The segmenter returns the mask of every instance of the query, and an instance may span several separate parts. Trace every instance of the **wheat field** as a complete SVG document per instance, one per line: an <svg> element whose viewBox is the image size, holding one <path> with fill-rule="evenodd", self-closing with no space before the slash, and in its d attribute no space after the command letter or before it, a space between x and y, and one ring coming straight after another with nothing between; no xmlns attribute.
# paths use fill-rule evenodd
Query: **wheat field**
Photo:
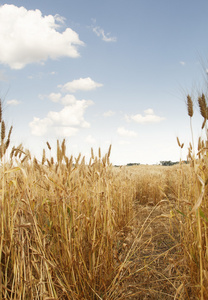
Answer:
<svg viewBox="0 0 208 300"><path fill-rule="evenodd" d="M65 299L104 299L108 300L127 299L208 299L208 194L207 190L208 174L208 139L199 139L197 153L194 154L192 142L187 153L188 163L181 162L171 167L157 166L132 166L114 167L110 162L111 145L106 154L102 155L100 148L96 153L91 148L91 158L88 162L81 154L77 157L67 156L65 140L56 142L56 157L52 157L51 152L52 146L47 142L40 161L33 157L29 150L20 145L9 150L10 138L13 129L6 130L0 105L1 140L0 197L0 299L36 299L40 300ZM197 99L203 120L202 128L206 131L207 107L204 94ZM187 101L190 123L193 116L193 99L188 95ZM183 147L178 138L178 147Z"/></svg>

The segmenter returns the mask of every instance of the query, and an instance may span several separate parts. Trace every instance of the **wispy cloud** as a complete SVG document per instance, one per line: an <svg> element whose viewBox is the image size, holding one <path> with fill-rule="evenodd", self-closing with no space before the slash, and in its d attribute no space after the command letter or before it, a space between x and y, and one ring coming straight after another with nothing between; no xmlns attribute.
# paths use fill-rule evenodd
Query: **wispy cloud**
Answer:
<svg viewBox="0 0 208 300"><path fill-rule="evenodd" d="M131 130L128 130L123 127L119 127L117 130L117 133L121 136L132 137L136 137L137 135L137 133Z"/></svg>
<svg viewBox="0 0 208 300"><path fill-rule="evenodd" d="M18 7L14 5L5 4L5 5L0 6L0 38L1 42L0 53L0 63L9 65L13 69L23 69L27 64L34 63L40 63L45 61L48 59L56 59L60 57L70 57L74 58L79 56L77 46L85 45L79 38L78 34L70 28L66 28L64 32L57 31L64 22L64 18L58 15L52 16L53 15L43 16L41 11L37 9L35 10L28 10L22 6Z"/></svg>
<svg viewBox="0 0 208 300"><path fill-rule="evenodd" d="M93 25L90 26L90 27L95 34L99 37L101 37L103 41L108 42L116 42L117 40L117 38L116 37L112 37L110 31L109 33L105 33L104 29L99 26L96 25L96 19L92 18Z"/></svg>
<svg viewBox="0 0 208 300"><path fill-rule="evenodd" d="M84 91L88 91L96 89L97 87L101 87L104 85L100 83L98 83L94 81L89 77L86 78L82 78L68 82L67 83L63 85L59 85L58 87L62 89L63 92L71 92L73 93L79 90Z"/></svg>
<svg viewBox="0 0 208 300"><path fill-rule="evenodd" d="M104 117L110 117L114 115L116 115L114 114L116 113L111 110L108 111L104 113L103 114Z"/></svg>
<svg viewBox="0 0 208 300"><path fill-rule="evenodd" d="M153 109L148 109L144 111L144 115L139 114L131 115L125 115L125 120L128 122L133 121L140 124L154 123L158 123L166 119L163 117L158 116L154 113Z"/></svg>
<svg viewBox="0 0 208 300"><path fill-rule="evenodd" d="M116 42L117 40L117 38L115 37L109 36L112 34L110 33L106 33L105 34L104 29L100 28L102 27L96 26L92 28L93 32L99 37L102 37L102 40L106 42Z"/></svg>
<svg viewBox="0 0 208 300"><path fill-rule="evenodd" d="M13 100L8 100L7 103L8 105L15 106L19 105L21 102L15 99L11 99Z"/></svg>
<svg viewBox="0 0 208 300"><path fill-rule="evenodd" d="M186 63L184 61L180 61L180 64L183 66L185 66Z"/></svg>
<svg viewBox="0 0 208 300"><path fill-rule="evenodd" d="M54 71L46 73L41 72L33 74L28 75L28 79L32 79L31 80L36 78L40 79L44 79L42 78L45 77L49 75L50 76L52 76L56 74L56 72Z"/></svg>

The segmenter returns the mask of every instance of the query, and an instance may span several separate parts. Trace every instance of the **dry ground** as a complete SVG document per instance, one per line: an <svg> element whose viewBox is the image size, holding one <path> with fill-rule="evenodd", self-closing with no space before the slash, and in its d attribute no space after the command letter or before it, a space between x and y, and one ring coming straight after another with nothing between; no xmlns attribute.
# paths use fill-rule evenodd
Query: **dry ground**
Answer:
<svg viewBox="0 0 208 300"><path fill-rule="evenodd" d="M179 223L176 217L171 217L174 211L175 200L164 199L155 204L152 200L143 205L139 199L135 200L135 211L133 237L128 236L124 242L132 246L133 239L135 242L135 251L133 251L131 258L131 262L126 273L129 274L122 284L124 290L120 299L125 300L125 299L140 300L150 299L158 300L163 299L167 300L176 299L191 299L191 296L187 294L188 288L184 289L185 283L188 274L184 280L183 275L186 271L183 265L183 257L181 253L181 249L179 227ZM161 170L160 166L153 169L153 173ZM146 168L142 167L140 170ZM151 169L147 167L148 171Z"/></svg>
<svg viewBox="0 0 208 300"><path fill-rule="evenodd" d="M135 207L138 211L136 214L135 224L137 228L142 228L139 236L137 239L137 249L131 259L132 261L131 272L136 273L125 282L126 288L126 296L122 299L130 299L134 300L139 299L174 299L177 289L181 283L176 270L175 265L176 256L179 255L177 246L178 244L177 232L171 227L168 215L170 212L170 205L162 202L161 205L153 208L154 207L148 205L144 206L136 203ZM136 233L136 227L135 229L135 235Z"/></svg>

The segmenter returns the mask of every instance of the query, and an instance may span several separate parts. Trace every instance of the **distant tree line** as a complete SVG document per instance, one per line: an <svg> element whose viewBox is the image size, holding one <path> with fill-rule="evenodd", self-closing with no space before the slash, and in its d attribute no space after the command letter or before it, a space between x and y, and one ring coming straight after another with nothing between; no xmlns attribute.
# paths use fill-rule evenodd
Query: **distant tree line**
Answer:
<svg viewBox="0 0 208 300"><path fill-rule="evenodd" d="M173 162L169 160L170 161L160 161L160 165L165 166L172 166L180 163L178 162L180 161ZM139 163L130 163L126 164L126 166L137 166L141 164ZM184 161L181 163L188 164L188 161ZM122 165L114 165L114 167L119 167Z"/></svg>
<svg viewBox="0 0 208 300"><path fill-rule="evenodd" d="M141 164L139 163L130 163L126 164L126 166L137 166ZM114 165L114 167L120 167L122 165Z"/></svg>
<svg viewBox="0 0 208 300"><path fill-rule="evenodd" d="M140 165L140 163L128 163L127 166L131 166Z"/></svg>
<svg viewBox="0 0 208 300"><path fill-rule="evenodd" d="M163 166L170 166L180 163L177 161L178 162L166 161L160 161L160 164Z"/></svg>

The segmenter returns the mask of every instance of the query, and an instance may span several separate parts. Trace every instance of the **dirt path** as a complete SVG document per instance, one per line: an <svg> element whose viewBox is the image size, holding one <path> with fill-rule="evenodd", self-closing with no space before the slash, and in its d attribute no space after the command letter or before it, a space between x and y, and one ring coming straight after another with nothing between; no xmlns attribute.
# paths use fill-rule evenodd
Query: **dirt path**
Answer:
<svg viewBox="0 0 208 300"><path fill-rule="evenodd" d="M182 289L179 288L182 281L175 262L179 260L180 252L179 236L175 226L170 220L170 213L171 207L169 202L164 200L158 206L135 204L135 230L134 235L135 237L140 229L140 234L136 237L136 249L131 258L131 264L128 271L131 276L124 281L123 286L125 291L121 299L143 300L150 299L158 300L181 299L186 299L182 295ZM177 288L179 293L176 295Z"/></svg>

